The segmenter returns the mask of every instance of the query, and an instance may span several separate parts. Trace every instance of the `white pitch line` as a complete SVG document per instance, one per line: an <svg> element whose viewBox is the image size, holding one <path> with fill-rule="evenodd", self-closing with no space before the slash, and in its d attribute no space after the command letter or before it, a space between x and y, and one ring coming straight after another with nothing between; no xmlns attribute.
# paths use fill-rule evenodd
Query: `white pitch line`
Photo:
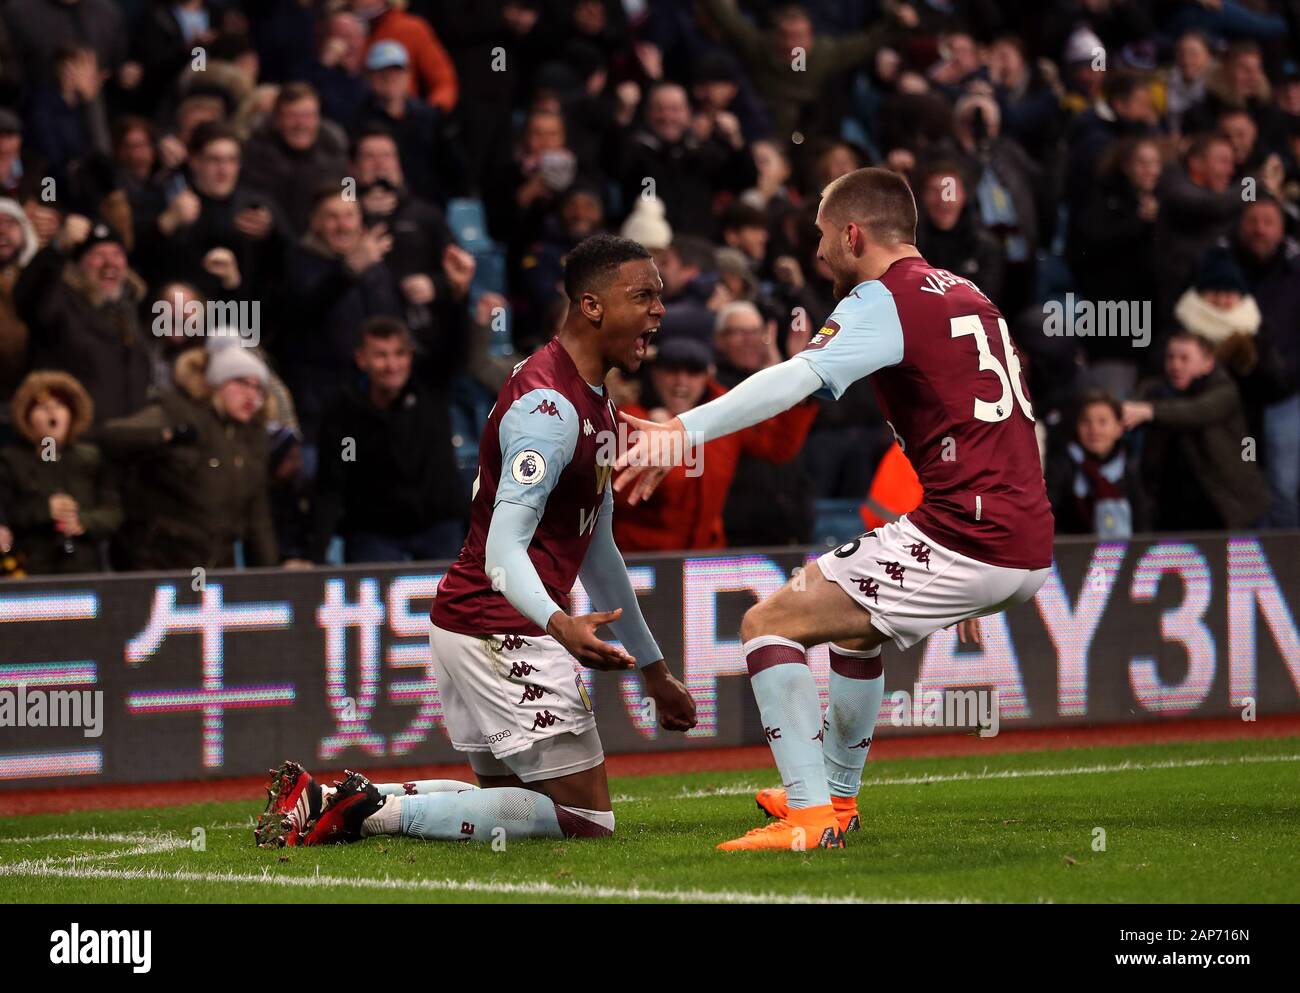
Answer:
<svg viewBox="0 0 1300 993"><path fill-rule="evenodd" d="M85 832L58 832L37 836L11 837L0 837L0 843L20 844L40 843L52 841L99 841L119 843L131 843L152 841L162 838L174 838L172 834L162 834L155 832L100 832L92 830Z"/></svg>
<svg viewBox="0 0 1300 993"><path fill-rule="evenodd" d="M1247 756L1232 759L1201 759L1169 760L1144 763L1127 761L1115 764L1048 769L999 770L976 773L930 774L908 777L863 779L862 787L876 786L921 785L939 783L1050 777L1219 766L1284 762L1300 762L1300 754ZM715 796L749 795L764 787L755 783L713 788L682 790L670 799L700 799ZM624 795L618 798L623 802L640 802L659 798Z"/></svg>
<svg viewBox="0 0 1300 993"><path fill-rule="evenodd" d="M656 900L669 902L743 904L849 904L872 903L976 903L971 900L885 900L803 894L695 890L668 890L598 886L581 884L559 885L543 882L497 882L484 880L364 878L315 875L306 876L213 872L163 871L155 869L117 869L61 867L47 864L45 860L27 860L10 864L0 864L0 877L10 876L135 881L244 884L310 889L336 888L417 892L482 893L529 896L554 896L572 899Z"/></svg>

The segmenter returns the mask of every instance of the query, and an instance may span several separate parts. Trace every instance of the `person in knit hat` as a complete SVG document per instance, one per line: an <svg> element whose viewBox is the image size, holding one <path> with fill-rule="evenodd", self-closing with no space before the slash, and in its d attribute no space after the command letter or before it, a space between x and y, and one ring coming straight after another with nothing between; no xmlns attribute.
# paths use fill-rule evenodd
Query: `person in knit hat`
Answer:
<svg viewBox="0 0 1300 993"><path fill-rule="evenodd" d="M120 568L158 571L227 568L235 565L235 543L242 543L245 564L255 566L278 565L279 555L270 509L269 486L270 437L266 423L279 417L266 395L272 377L265 363L235 339L226 339L216 348L191 348L176 358L175 388L136 414L109 422L102 431L102 447L123 470L127 517L114 548L114 562Z"/></svg>
<svg viewBox="0 0 1300 993"><path fill-rule="evenodd" d="M1180 327L1205 339L1213 345L1216 360L1238 379L1251 374L1257 362L1256 338L1261 322L1261 312L1249 290L1245 276L1228 248L1216 247L1207 252L1201 263L1193 285L1184 292L1176 303L1174 315Z"/></svg>
<svg viewBox="0 0 1300 993"><path fill-rule="evenodd" d="M0 506L5 507L15 553L27 574L61 574L95 572L103 568L102 543L115 532L123 520L119 494L107 464L97 447L82 440L94 417L94 404L84 387L73 377L60 371L34 371L23 380L11 401L13 424L23 439L0 450Z"/></svg>

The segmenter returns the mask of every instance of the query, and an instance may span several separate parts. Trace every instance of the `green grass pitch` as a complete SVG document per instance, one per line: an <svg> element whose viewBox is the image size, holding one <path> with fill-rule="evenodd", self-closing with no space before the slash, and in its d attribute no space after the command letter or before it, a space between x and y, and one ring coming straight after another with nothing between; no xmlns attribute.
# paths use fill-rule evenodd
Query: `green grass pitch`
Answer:
<svg viewBox="0 0 1300 993"><path fill-rule="evenodd" d="M721 853L712 846L762 822L749 792L777 781L773 770L617 779L614 783L617 835L604 841L508 840L500 852L486 844L426 842L398 837L330 848L259 850L251 845L251 823L259 801L17 817L0 820L0 902L499 902L690 901L755 903L820 901L1293 902L1300 899L1300 738L1006 754L993 757L872 761L860 801L864 830L850 835L847 850L800 853Z"/></svg>

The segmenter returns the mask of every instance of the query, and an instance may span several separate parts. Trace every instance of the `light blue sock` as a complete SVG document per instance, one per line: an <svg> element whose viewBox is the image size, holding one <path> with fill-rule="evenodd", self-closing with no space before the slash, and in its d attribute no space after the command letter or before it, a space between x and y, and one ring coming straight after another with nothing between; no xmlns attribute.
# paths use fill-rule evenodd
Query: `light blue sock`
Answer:
<svg viewBox="0 0 1300 993"><path fill-rule="evenodd" d="M401 833L430 840L476 840L489 842L531 837L563 837L554 803L545 795L517 787L504 787L485 790L476 789L453 793L436 793L402 798Z"/></svg>
<svg viewBox="0 0 1300 993"><path fill-rule="evenodd" d="M856 797L859 791L862 772L867 758L884 692L884 682L880 646L868 652L849 651L832 644L830 650L829 704L826 712L824 744L825 774L831 795L839 797Z"/></svg>
<svg viewBox="0 0 1300 993"><path fill-rule="evenodd" d="M479 788L474 784L461 781L446 779L428 779L397 783L375 784L381 795L390 796L420 795L443 792L453 792Z"/></svg>
<svg viewBox="0 0 1300 993"><path fill-rule="evenodd" d="M818 689L807 663L805 649L795 642L776 636L762 636L745 643L744 649L751 682L767 738L787 792L789 806L793 809L827 805L830 801L824 768L821 740L821 714Z"/></svg>

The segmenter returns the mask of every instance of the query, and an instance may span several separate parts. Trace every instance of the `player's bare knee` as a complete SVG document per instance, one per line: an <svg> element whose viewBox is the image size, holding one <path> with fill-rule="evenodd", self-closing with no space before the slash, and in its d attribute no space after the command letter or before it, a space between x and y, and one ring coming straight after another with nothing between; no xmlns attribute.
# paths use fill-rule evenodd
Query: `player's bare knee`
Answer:
<svg viewBox="0 0 1300 993"><path fill-rule="evenodd" d="M771 629L774 613L770 606L770 601L760 601L749 608L742 617L740 631L742 643L747 642L755 638L780 633Z"/></svg>

